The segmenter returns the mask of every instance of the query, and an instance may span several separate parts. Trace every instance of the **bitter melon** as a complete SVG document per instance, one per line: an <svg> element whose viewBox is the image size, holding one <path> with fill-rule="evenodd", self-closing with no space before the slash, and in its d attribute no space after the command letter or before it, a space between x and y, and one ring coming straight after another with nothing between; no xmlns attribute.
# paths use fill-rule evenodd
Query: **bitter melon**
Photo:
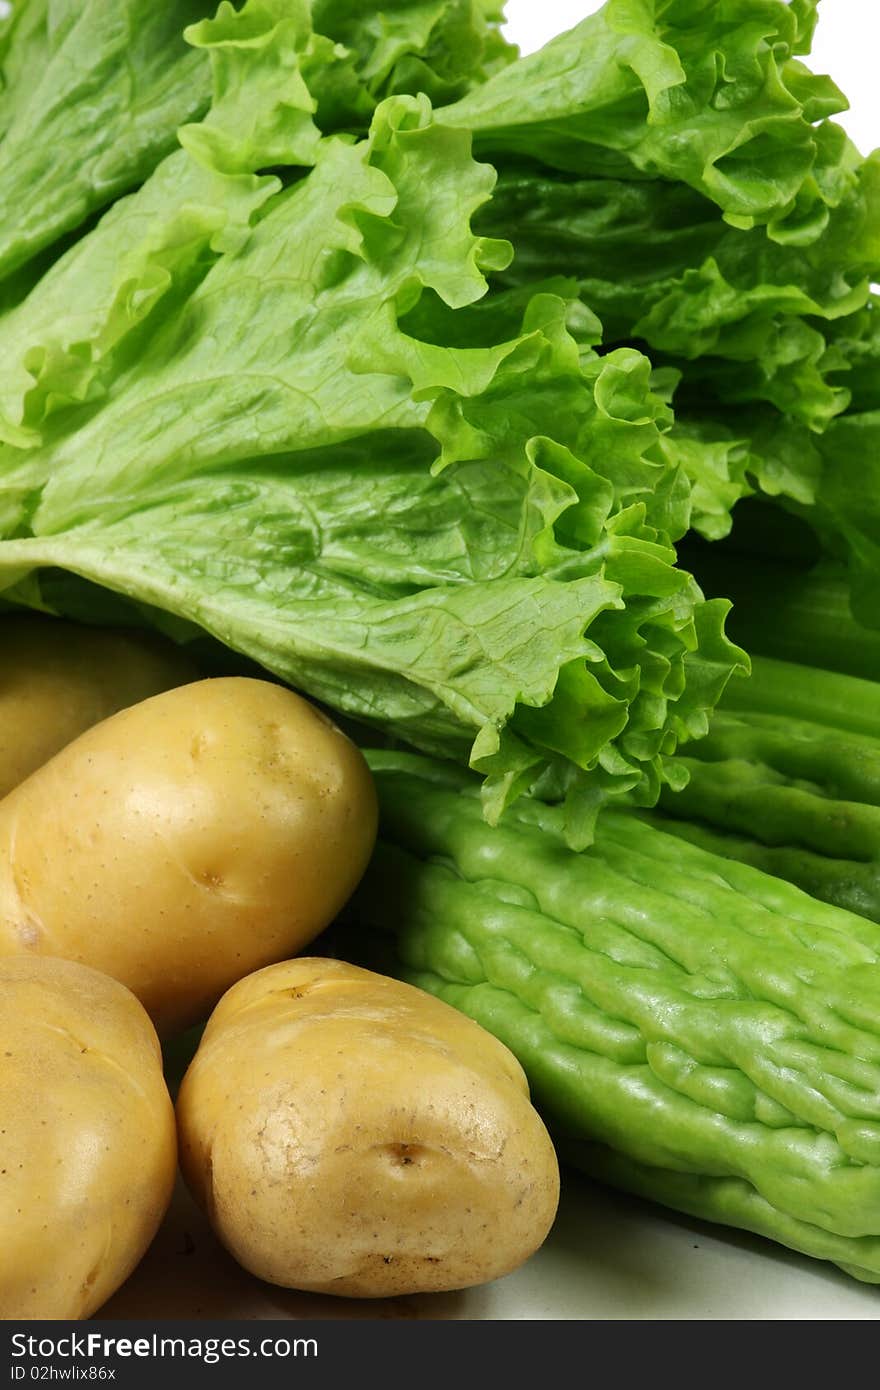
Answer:
<svg viewBox="0 0 880 1390"><path fill-rule="evenodd" d="M594 847L578 854L565 844L561 810L524 797L494 830L481 817L478 789L466 774L412 755L383 752L371 756L383 809L378 853L355 904L356 940L369 955L378 939L389 943L380 964L462 1009L508 1044L521 1062L563 1158L598 1177L691 1214L766 1235L796 1250L833 1262L862 1280L880 1282L880 925L820 902L782 881L674 838L627 811L603 811Z"/></svg>

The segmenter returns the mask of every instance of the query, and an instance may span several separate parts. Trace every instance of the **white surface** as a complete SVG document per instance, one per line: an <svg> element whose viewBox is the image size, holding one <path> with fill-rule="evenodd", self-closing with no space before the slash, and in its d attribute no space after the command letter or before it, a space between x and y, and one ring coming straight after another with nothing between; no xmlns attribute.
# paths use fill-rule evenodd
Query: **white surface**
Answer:
<svg viewBox="0 0 880 1390"><path fill-rule="evenodd" d="M270 1319L599 1320L874 1320L880 1318L880 1288L860 1283L829 1266L740 1233L708 1226L606 1190L566 1172L559 1216L546 1245L519 1271L490 1285L461 1293L374 1301L354 1301L294 1293L261 1283L241 1270L215 1241L206 1224L182 1190L153 1248L126 1286L96 1315L98 1319L165 1319L174 1317Z"/></svg>
<svg viewBox="0 0 880 1390"><path fill-rule="evenodd" d="M812 70L829 74L849 99L851 110L838 118L859 149L865 154L880 144L880 96L878 92L877 62L880 51L880 4L875 0L824 0L812 56L807 61ZM602 7L600 0L522 0L507 0L508 37L519 45L524 52L532 52L552 37Z"/></svg>

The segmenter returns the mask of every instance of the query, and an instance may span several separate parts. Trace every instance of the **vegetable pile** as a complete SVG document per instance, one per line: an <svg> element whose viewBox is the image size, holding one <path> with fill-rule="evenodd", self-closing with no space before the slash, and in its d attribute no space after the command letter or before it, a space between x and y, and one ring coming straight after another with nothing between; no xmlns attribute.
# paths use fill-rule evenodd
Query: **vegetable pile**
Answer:
<svg viewBox="0 0 880 1390"><path fill-rule="evenodd" d="M303 757L278 750L297 692L321 704L366 749L379 797L379 846L346 915L346 952L416 984L478 1020L517 1055L562 1157L608 1181L833 1261L863 1279L880 1280L880 617L880 154L863 156L834 121L846 97L807 64L818 0L615 0L526 59L506 44L494 0L200 0L158 5L139 0L17 0L0 33L0 586L7 657L51 708L54 676L15 635L24 609L77 652L75 698L54 735L15 736L0 808L0 955L65 954L127 983L168 1037L206 1016L226 988L256 1010L264 988L235 982L304 948L347 902L374 847L373 783L309 711L296 722ZM144 944L101 931L132 887L126 859L104 858L83 901L65 868L117 837L140 848L149 804ZM114 795L107 749L132 746L117 807L68 832L63 856L34 834L32 864L16 864L45 805L69 807ZM126 688L90 684L92 659L114 663L119 624L170 640L173 657L137 656ZM238 755L234 826L200 758L226 740ZM327 817L305 841L285 779L313 771L303 803ZM310 1288L361 1279L304 1252ZM227 1236L257 1273L277 1267L250 1231ZM234 891L196 833L202 819L233 866ZM211 1147L197 1120L190 1135L194 1187ZM28 723L28 693L9 704L11 725ZM547 1201L518 1255L540 1242Z"/></svg>

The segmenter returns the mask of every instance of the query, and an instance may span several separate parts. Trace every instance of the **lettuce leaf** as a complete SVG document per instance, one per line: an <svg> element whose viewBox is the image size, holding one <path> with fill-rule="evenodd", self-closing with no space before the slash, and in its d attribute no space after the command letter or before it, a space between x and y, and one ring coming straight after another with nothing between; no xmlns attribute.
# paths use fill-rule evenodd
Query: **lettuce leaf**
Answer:
<svg viewBox="0 0 880 1390"><path fill-rule="evenodd" d="M47 12L48 0L20 0L0 21L0 139L5 134L14 113L15 93L26 74L42 71L49 57L49 38L47 24Z"/></svg>
<svg viewBox="0 0 880 1390"><path fill-rule="evenodd" d="M817 17L815 3L788 5L769 0L694 5L610 0L600 12L457 103L444 117L472 124L478 149L489 153L499 168L499 187L476 224L486 235L512 234L516 253L512 266L492 278L495 292L539 286L548 275L566 275L603 325L603 349L634 345L651 355L657 385L676 412L663 446L692 483L692 526L709 540L729 534L737 504L757 491L807 518L830 552L848 560L860 614L880 612L871 450L876 451L875 413L880 407L877 316L869 293L880 266L880 153L864 159L830 118L846 102L827 79L813 75L794 55L807 53Z"/></svg>
<svg viewBox="0 0 880 1390"><path fill-rule="evenodd" d="M172 7L145 0L84 0L75 7L63 0L23 0L1 49L3 96L0 118L5 124L0 165L0 278L6 277L125 191L138 186L176 143L176 127L203 114L210 96L209 73L203 55L183 42L183 26L206 15L214 6L207 0L177 0Z"/></svg>
<svg viewBox="0 0 880 1390"><path fill-rule="evenodd" d="M41 582L56 567L200 628L333 708L424 750L468 762L483 774L486 813L495 820L511 800L540 779L567 796L572 840L586 842L603 801L626 791L652 803L680 741L705 733L708 713L742 656L722 636L726 603L706 602L690 575L676 567L672 539L689 525L689 488L663 447L671 417L642 354L626 348L601 356L590 346L597 322L560 293L497 296L482 310L486 271L501 271L510 246L472 233L470 218L493 192L494 171L472 161L469 135L434 122L427 98L390 97L379 106L367 140L325 138L313 152L313 171L267 198L250 227L214 246L205 273L170 292L136 334L137 351L111 355L99 398L51 417L41 443L0 454L0 573L7 601L64 605L64 587ZM297 106L283 118L308 140L307 112ZM186 152L218 148L207 122ZM111 261L113 224L97 228Z"/></svg>
<svg viewBox="0 0 880 1390"><path fill-rule="evenodd" d="M201 119L211 100L212 80L197 20L233 27L241 4L212 0L174 0L173 4L136 0L17 0L11 17L0 26L0 249L0 311L20 301L67 243L122 194L138 188L164 157L175 151L179 126ZM304 57L299 67L309 73L323 131L346 128L365 133L377 102L391 92L427 93L439 102L455 99L513 58L515 50L502 39L498 9L479 0L387 0L381 7L344 0L268 0L244 6L255 42L261 44L276 24L315 30L314 63ZM226 75L225 96L233 97L238 65L233 61ZM264 150L264 169L273 166L271 143ZM291 68L294 97L302 76Z"/></svg>
<svg viewBox="0 0 880 1390"><path fill-rule="evenodd" d="M180 128L181 148L166 157L137 192L117 201L88 236L80 239L42 275L26 300L0 317L0 440L23 449L43 444L51 415L98 399L119 370L121 357L136 350L137 334L148 318L183 300L222 253L241 244L262 205L282 187L281 178L256 173L267 166L310 166L321 136L313 120L314 102L297 68L326 54L328 44L313 35L306 11L277 0L260 0L239 14L222 5L217 17L187 31L189 44L208 55L213 69L213 101L202 122Z"/></svg>
<svg viewBox="0 0 880 1390"><path fill-rule="evenodd" d="M853 413L869 412L880 409L880 295L873 293L862 309L834 326L831 336L831 341L841 360L840 382L844 382L851 398L850 409Z"/></svg>
<svg viewBox="0 0 880 1390"><path fill-rule="evenodd" d="M868 411L853 411L841 416L817 443L824 464L818 493L815 523L821 534L828 528L832 543L842 540L851 588L852 609L857 620L871 627L880 627L880 412L880 408Z"/></svg>
<svg viewBox="0 0 880 1390"><path fill-rule="evenodd" d="M812 21L808 6L792 7L780 0L609 0L602 9L534 54L503 70L444 112L444 119L474 131L478 150L501 164L524 156L548 168L582 177L629 179L647 176L679 181L716 203L730 224L743 228L766 224L770 236L798 245L820 234L839 195L836 163L815 123L846 109L846 100L829 79L811 74L792 55L802 50Z"/></svg>
<svg viewBox="0 0 880 1390"><path fill-rule="evenodd" d="M455 100L515 59L517 50L503 39L501 6L478 0L388 0L380 7L364 4L362 0L312 0L312 17L315 30L331 39L344 50L341 63L312 75L311 86L317 100L319 125L327 133L344 128L366 128L377 102L392 94L426 94L435 107Z"/></svg>
<svg viewBox="0 0 880 1390"><path fill-rule="evenodd" d="M880 259L880 159L857 160L851 146L841 145L841 158L850 165L848 186L821 237L802 247L776 244L761 227L746 231L730 228L708 200L678 182L560 179L524 165L507 171L477 225L488 234L515 227L516 259L496 280L499 287L524 286L560 269L575 278L582 299L601 317L606 344L638 342L673 383L682 464L695 484L694 526L712 539L730 530L732 506L755 487L802 503L814 499L815 449L796 427L819 433L847 408L870 374L873 321L866 313L871 278ZM788 461L768 449L767 420L778 419L773 434L781 446L787 433L797 437L804 468L792 467L797 451L787 449ZM731 406L751 407L745 438Z"/></svg>
<svg viewBox="0 0 880 1390"><path fill-rule="evenodd" d="M177 131L182 148L167 156L137 192L116 202L92 234L78 241L40 276L25 303L0 316L0 440L20 448L43 443L47 419L56 412L98 398L117 371L120 352L132 352L138 329L162 302L187 294L221 253L244 235L262 205L282 187L278 175L256 175L268 168L290 180L312 163L327 113L311 91L332 91L339 115L344 96L349 102L345 120L369 124L378 91L404 82L397 64L423 51L426 63L435 49L447 67L455 61L460 64L459 85L474 77L480 53L491 50L499 30L471 0L439 0L427 5L407 0L365 13L361 6L286 0L251 0L241 12L222 3L215 18L187 28L183 39L210 59L213 99L204 118ZM314 19L328 32L315 33Z"/></svg>
<svg viewBox="0 0 880 1390"><path fill-rule="evenodd" d="M833 345L842 349L844 367L839 379L847 382L847 398L853 398L850 407L832 420L826 429L818 433L786 414L752 407L747 420L738 422L735 411L719 407L702 423L705 438L717 438L722 428L747 451L746 487L782 504L771 541L753 546L758 554L777 555L786 532L799 523L810 531L816 558L820 554L839 564L847 576L853 615L868 628L880 627L880 368L875 299L865 309L838 324ZM748 547L754 530L754 512L745 512L733 527L733 539L739 547ZM674 434L678 436L689 425L677 423ZM712 535L709 529L701 524L703 534ZM809 659L802 650L798 659Z"/></svg>

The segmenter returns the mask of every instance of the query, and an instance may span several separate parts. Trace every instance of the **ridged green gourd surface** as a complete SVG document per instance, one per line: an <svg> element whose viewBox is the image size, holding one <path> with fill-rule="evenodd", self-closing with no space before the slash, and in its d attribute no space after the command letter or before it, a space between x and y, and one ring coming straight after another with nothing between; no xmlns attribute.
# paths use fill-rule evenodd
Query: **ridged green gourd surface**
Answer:
<svg viewBox="0 0 880 1390"><path fill-rule="evenodd" d="M356 936L365 951L386 942L380 965L460 1008L507 1044L520 1060L563 1158L606 1181L693 1215L762 1234L796 1250L833 1262L862 1280L880 1282L880 926L813 899L784 881L678 840L624 810L603 812L594 847L579 854L567 848L558 809L522 798L493 830L482 819L478 793L466 775L414 755L370 754L383 809L379 849L355 904Z"/></svg>

